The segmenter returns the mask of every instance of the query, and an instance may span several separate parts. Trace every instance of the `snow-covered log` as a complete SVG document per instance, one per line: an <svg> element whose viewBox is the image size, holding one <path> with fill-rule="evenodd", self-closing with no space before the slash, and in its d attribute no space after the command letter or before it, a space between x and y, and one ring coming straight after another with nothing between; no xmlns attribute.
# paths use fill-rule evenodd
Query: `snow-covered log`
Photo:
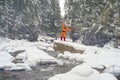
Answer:
<svg viewBox="0 0 120 80"><path fill-rule="evenodd" d="M55 47L53 47L55 51L58 51L62 53L65 51L68 51L72 53L78 53L83 54L84 50L84 49L76 46L76 47L71 44L68 43L70 42L64 42L60 41L59 43L59 41L55 41L54 46Z"/></svg>

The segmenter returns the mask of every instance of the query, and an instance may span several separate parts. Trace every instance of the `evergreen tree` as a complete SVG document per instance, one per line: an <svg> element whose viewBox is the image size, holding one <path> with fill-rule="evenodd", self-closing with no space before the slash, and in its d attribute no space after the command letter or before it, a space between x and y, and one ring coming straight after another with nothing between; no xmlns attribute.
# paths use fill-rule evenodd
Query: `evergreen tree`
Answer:
<svg viewBox="0 0 120 80"><path fill-rule="evenodd" d="M83 41L83 43L88 44L94 45L98 44L103 46L103 44L107 43L109 41L113 38L116 38L118 36L118 32L117 34L119 27L120 29L120 1L118 0L66 0L65 11L66 9L66 14L67 18L72 19L72 26L80 30L78 31L81 33L81 37Z"/></svg>
<svg viewBox="0 0 120 80"><path fill-rule="evenodd" d="M57 31L56 29L57 29L55 25L54 24L54 20L59 19L60 17L60 9L58 5L58 0L0 0L0 32L2 36L6 36L10 38L16 38L21 39L19 38L30 39L28 40L33 41L37 40L38 35L43 33L46 34L46 32L50 32Z"/></svg>

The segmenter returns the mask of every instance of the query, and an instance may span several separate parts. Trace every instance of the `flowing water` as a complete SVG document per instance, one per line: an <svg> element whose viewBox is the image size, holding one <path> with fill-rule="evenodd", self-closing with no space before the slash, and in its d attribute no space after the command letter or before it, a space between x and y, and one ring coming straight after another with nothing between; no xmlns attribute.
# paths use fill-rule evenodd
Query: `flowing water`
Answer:
<svg viewBox="0 0 120 80"><path fill-rule="evenodd" d="M0 70L0 80L47 80L51 77L57 74L64 73L70 71L73 67L77 65L78 64L66 63L62 65L52 64L40 64L36 66L38 67L32 68L34 70L30 71L8 71ZM55 52L46 51L48 54L54 56L52 57L57 57L57 54L59 53Z"/></svg>

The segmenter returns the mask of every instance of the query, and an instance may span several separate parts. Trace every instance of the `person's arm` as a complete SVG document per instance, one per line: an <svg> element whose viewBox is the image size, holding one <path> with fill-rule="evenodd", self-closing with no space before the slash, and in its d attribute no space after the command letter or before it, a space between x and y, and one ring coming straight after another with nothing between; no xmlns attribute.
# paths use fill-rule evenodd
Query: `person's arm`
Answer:
<svg viewBox="0 0 120 80"><path fill-rule="evenodd" d="M67 31L71 31L72 29L71 28L67 28Z"/></svg>

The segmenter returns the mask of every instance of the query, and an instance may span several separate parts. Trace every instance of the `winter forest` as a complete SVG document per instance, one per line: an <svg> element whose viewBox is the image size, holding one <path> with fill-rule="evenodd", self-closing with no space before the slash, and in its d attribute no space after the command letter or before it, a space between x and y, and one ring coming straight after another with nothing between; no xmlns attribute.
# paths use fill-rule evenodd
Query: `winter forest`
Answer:
<svg viewBox="0 0 120 80"><path fill-rule="evenodd" d="M120 80L120 0L0 0L0 80Z"/></svg>

